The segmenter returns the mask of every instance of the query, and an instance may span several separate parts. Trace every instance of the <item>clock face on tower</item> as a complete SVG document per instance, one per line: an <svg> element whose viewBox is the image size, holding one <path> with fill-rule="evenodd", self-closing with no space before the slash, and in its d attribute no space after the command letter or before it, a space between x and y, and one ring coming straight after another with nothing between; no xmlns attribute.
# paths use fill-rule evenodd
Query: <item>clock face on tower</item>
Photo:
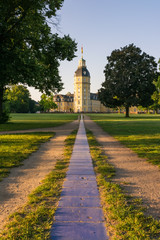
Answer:
<svg viewBox="0 0 160 240"><path fill-rule="evenodd" d="M83 74L86 75L86 71L83 71Z"/></svg>

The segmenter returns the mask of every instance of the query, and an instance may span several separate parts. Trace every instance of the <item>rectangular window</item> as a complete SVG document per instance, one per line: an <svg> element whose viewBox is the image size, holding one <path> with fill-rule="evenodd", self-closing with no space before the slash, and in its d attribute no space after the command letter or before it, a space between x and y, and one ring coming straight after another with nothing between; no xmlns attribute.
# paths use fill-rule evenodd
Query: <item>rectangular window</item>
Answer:
<svg viewBox="0 0 160 240"><path fill-rule="evenodd" d="M78 100L78 104L80 104L80 100Z"/></svg>

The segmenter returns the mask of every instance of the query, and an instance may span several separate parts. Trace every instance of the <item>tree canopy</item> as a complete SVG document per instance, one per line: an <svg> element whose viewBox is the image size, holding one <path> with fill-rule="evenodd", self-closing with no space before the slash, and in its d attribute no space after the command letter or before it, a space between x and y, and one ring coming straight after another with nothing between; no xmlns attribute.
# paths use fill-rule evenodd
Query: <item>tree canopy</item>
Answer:
<svg viewBox="0 0 160 240"><path fill-rule="evenodd" d="M49 110L54 109L58 108L57 107L57 104L53 101L53 97L52 93L50 96L45 95L47 94L42 94L41 96L41 100L39 102L41 110L41 111L45 112L49 112Z"/></svg>
<svg viewBox="0 0 160 240"><path fill-rule="evenodd" d="M18 113L29 113L27 112L33 113L39 110L36 101L35 101L32 99L31 99L30 93L26 86L20 85L12 85L11 87L7 88L7 89L4 96L6 101L5 102L5 107L7 110L7 112Z"/></svg>
<svg viewBox="0 0 160 240"><path fill-rule="evenodd" d="M133 106L137 106L141 105L141 106L145 107L149 106L152 102L151 96L155 90L155 86L152 81L156 78L157 72L157 65L155 61L154 57L150 56L137 47L133 44L129 45L117 50L114 50L109 57L107 57L108 62L106 66L104 71L105 77L105 81L102 85L102 87L99 91L99 99L105 106L112 107L124 106L126 110L126 117L129 117L129 107Z"/></svg>
<svg viewBox="0 0 160 240"><path fill-rule="evenodd" d="M52 34L49 22L54 21L56 15L56 11L62 8L63 0L1 0L0 3L0 63L0 119L3 113L2 105L4 92L6 86L20 83L35 87L42 92L46 92L48 94L55 91L60 91L63 85L59 73L58 68L61 60L71 60L75 57L76 45L75 41L71 39L69 35L60 37L56 33Z"/></svg>
<svg viewBox="0 0 160 240"><path fill-rule="evenodd" d="M150 107L150 109L152 109L156 111L157 114L158 112L158 111L160 108L160 76L158 72L159 77L158 75L158 80L153 81L153 85L154 84L156 89L155 90L155 91L152 96L151 99L152 97L153 103Z"/></svg>

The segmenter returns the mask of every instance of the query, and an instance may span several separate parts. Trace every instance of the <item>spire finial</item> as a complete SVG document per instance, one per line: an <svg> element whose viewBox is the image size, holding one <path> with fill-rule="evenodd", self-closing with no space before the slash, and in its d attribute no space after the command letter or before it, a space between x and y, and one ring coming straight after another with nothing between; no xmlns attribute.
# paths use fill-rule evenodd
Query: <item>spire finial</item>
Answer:
<svg viewBox="0 0 160 240"><path fill-rule="evenodd" d="M83 59L83 46L82 44L81 51L82 57Z"/></svg>

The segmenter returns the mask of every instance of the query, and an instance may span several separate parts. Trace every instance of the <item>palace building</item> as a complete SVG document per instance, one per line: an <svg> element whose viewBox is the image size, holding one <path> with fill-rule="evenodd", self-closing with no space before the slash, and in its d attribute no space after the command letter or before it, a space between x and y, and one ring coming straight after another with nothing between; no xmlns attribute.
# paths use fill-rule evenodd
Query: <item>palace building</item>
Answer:
<svg viewBox="0 0 160 240"><path fill-rule="evenodd" d="M55 111L62 112L110 112L110 109L105 107L98 99L98 94L96 93L91 93L90 90L90 84L91 86L90 78L90 74L88 70L86 65L86 61L83 58L83 47L81 50L82 55L80 61L79 59L79 64L77 70L75 71L74 78L74 94L68 93L66 95L58 94L54 96L54 100L58 107Z"/></svg>

